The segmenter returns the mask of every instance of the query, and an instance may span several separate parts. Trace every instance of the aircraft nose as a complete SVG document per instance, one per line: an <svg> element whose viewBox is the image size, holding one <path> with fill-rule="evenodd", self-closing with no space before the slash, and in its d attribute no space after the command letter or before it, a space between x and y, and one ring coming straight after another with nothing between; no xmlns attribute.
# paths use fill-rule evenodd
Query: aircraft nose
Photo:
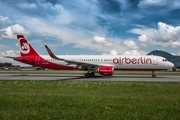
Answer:
<svg viewBox="0 0 180 120"><path fill-rule="evenodd" d="M171 62L169 62L169 67L172 68L174 67L174 64Z"/></svg>

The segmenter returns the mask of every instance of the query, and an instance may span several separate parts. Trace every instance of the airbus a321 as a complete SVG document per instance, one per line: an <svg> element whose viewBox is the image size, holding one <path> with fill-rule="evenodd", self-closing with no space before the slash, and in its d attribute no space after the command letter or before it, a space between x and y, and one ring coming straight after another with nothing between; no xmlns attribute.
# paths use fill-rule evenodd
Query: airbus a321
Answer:
<svg viewBox="0 0 180 120"><path fill-rule="evenodd" d="M143 70L152 71L152 77L156 77L154 71L159 70L164 70L173 68L174 64L168 61L163 57L152 55L100 55L56 55L49 49L47 45L45 45L45 47L49 55L42 55L38 54L28 41L23 35L17 35L18 42L20 50L20 56L16 57L8 56L5 57L12 58L16 61L31 65L50 69L61 70L79 70L88 71L85 75L86 78L94 77L96 72L97 73L101 74L99 75L108 76L112 76L115 70Z"/></svg>

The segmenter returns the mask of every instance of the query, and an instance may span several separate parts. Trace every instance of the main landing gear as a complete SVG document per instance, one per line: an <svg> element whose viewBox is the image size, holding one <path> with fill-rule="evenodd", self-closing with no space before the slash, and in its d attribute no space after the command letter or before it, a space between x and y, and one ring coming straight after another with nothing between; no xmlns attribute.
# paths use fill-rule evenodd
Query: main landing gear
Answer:
<svg viewBox="0 0 180 120"><path fill-rule="evenodd" d="M156 76L154 72L154 69L152 72L152 78L156 78Z"/></svg>
<svg viewBox="0 0 180 120"><path fill-rule="evenodd" d="M86 79L87 78L94 77L95 75L95 73L93 72L89 73L89 72L85 74Z"/></svg>

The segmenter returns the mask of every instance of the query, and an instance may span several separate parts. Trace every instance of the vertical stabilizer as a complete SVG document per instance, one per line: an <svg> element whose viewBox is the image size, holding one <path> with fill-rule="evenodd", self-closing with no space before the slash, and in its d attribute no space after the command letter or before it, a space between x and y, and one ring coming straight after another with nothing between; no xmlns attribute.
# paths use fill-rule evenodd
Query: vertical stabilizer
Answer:
<svg viewBox="0 0 180 120"><path fill-rule="evenodd" d="M21 56L25 56L38 55L39 57L39 55L31 45L26 38L22 35L17 35L18 42L19 44L20 52Z"/></svg>

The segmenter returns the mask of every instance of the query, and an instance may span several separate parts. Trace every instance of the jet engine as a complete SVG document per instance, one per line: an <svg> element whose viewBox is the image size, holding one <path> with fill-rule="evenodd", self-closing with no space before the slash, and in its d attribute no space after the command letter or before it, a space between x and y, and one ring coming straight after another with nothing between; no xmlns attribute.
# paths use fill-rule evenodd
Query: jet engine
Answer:
<svg viewBox="0 0 180 120"><path fill-rule="evenodd" d="M112 66L99 66L98 68L98 72L100 75L107 76L112 76L114 72L114 67Z"/></svg>

